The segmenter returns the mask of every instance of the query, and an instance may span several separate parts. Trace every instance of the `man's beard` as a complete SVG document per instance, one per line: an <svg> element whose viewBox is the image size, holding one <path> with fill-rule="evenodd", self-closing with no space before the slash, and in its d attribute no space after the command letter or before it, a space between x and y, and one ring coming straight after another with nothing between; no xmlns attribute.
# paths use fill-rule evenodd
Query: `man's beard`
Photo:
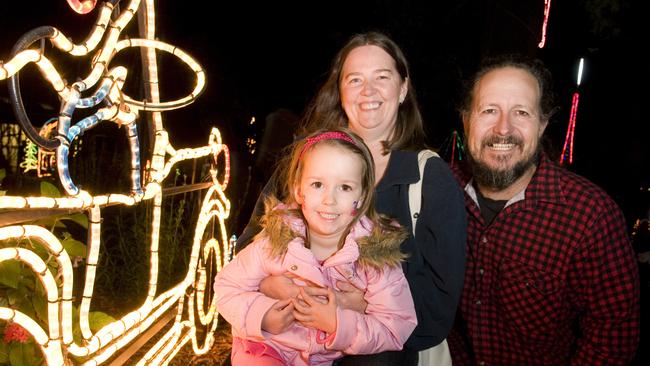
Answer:
<svg viewBox="0 0 650 366"><path fill-rule="evenodd" d="M501 191L509 187L522 176L532 166L537 165L541 152L541 143L538 141L536 149L529 156L525 156L512 167L504 169L500 169L491 167L484 162L476 159L469 148L467 151L467 158L472 171L473 178L478 185L497 191ZM489 145L496 143L504 143L502 144L515 143L520 149L523 143L520 139L510 136L505 138L495 137L488 138L482 142L481 149L485 148Z"/></svg>

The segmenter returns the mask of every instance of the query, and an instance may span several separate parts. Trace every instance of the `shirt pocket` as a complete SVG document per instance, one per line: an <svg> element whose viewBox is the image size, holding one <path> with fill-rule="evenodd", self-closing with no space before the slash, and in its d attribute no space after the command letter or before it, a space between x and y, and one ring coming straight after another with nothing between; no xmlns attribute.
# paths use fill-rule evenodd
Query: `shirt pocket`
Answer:
<svg viewBox="0 0 650 366"><path fill-rule="evenodd" d="M537 343L551 343L556 339L555 332L557 328L557 316L560 310L561 292L562 281L556 276L528 265L512 260L503 260L499 266L495 294L497 306L498 316L505 318L507 322L505 326L511 325L518 334L522 335L527 340Z"/></svg>

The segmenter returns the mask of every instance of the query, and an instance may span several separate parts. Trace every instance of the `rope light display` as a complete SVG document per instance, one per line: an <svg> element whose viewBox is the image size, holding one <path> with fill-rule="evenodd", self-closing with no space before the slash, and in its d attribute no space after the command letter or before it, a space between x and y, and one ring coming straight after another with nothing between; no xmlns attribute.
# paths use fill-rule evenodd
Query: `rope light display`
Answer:
<svg viewBox="0 0 650 366"><path fill-rule="evenodd" d="M458 131L453 131L450 137L449 137L442 143L441 148L441 155L448 159L450 166L454 166L456 161L461 162L465 154L465 150L462 138L458 136Z"/></svg>
<svg viewBox="0 0 650 366"><path fill-rule="evenodd" d="M576 123L579 99L579 94L577 90L573 93L569 122L562 152L559 163L562 165L568 161L568 165L573 163L575 128ZM581 57L579 64L576 82L576 89L579 88L581 81L584 64L584 59Z"/></svg>
<svg viewBox="0 0 650 366"><path fill-rule="evenodd" d="M167 365L182 346L190 342L196 355L207 352L214 341L213 332L217 326L217 310L213 293L210 269L223 267L232 255L224 222L230 216L230 203L224 192L230 179L230 159L228 147L223 143L218 129L213 128L204 147L174 149L163 126L161 112L183 107L193 102L205 88L205 71L191 56L179 48L155 39L155 13L153 0L131 0L121 12L114 5L115 1L104 2L98 10L98 18L88 37L81 44L73 44L69 38L54 27L39 27L27 33L17 42L11 59L0 63L0 80L8 79L11 99L17 119L26 134L40 150L55 155L57 176L66 193L64 197L18 196L0 196L0 209L24 210L57 209L87 210L89 220L85 274L78 318L82 341L73 340L73 286L75 279L71 260L59 239L47 229L34 225L11 225L0 228L0 262L9 260L20 261L33 271L47 293L47 327L43 328L38 322L18 310L0 305L0 318L18 324L30 333L40 348L46 365L65 365L71 356L83 358L82 365L100 365L149 328L168 311L176 312L173 325L144 355L137 365ZM151 201L153 205L148 246L149 274L147 297L139 307L95 332L91 330L89 317L101 244L102 208L108 205L135 205L144 201ZM162 184L176 163L205 157L213 159L212 183L204 196L196 225L187 272L181 281L162 293L158 293L158 249L161 220ZM68 163L70 146L86 131L109 121L125 127L130 150L131 192L96 195L79 187L70 175ZM60 113L54 122L56 130L48 135L41 135L28 118L21 99L17 77L22 68L34 64L61 100ZM195 77L194 88L185 96L173 101L160 101L156 54L161 51L174 56L190 69ZM68 85L52 61L40 50L29 48L34 42L48 39L55 48L72 56L83 57L94 53L88 75ZM126 67L111 65L116 54L131 48L144 48L143 72L148 96L145 100L136 100L125 93L123 87L130 71ZM138 135L141 111L149 113L155 137L151 162L143 170ZM58 265L58 273L52 273L41 257L30 250L11 244L26 240L39 244ZM144 21L144 39L121 37L122 33L137 12ZM91 12L97 1L67 1L80 14ZM75 122L75 113L78 108L94 110L89 116Z"/></svg>
<svg viewBox="0 0 650 366"><path fill-rule="evenodd" d="M544 0L544 18L542 24L541 39L539 43L538 44L538 48L542 48L545 46L547 35L547 29L548 21L550 13L551 0Z"/></svg>

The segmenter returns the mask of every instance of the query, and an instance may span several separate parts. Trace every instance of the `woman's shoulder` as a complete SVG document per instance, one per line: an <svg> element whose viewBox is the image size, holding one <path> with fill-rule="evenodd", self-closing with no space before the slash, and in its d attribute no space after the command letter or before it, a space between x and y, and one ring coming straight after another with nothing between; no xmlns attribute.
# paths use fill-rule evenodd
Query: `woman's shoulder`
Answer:
<svg viewBox="0 0 650 366"><path fill-rule="evenodd" d="M425 166L425 172L424 174L425 184L428 182L437 182L447 184L453 183L455 185L459 185L448 163L440 157L433 157L429 158Z"/></svg>
<svg viewBox="0 0 650 366"><path fill-rule="evenodd" d="M457 179L452 170L446 161L439 157L434 157L429 159L426 164L422 184L422 196L425 201L431 201L446 202L455 200L464 204L463 194L463 190L460 183Z"/></svg>

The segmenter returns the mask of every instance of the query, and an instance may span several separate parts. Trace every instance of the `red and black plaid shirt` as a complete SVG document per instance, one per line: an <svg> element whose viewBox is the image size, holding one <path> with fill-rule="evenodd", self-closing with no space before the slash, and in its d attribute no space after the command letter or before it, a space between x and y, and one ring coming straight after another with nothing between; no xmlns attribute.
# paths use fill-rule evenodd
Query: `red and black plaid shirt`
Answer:
<svg viewBox="0 0 650 366"><path fill-rule="evenodd" d="M472 187L460 171L456 171L458 179L466 190L466 205L468 212L467 262L464 286L456 324L448 339L454 365L624 365L633 357L639 340L639 287L636 261L626 233L624 218L619 208L602 190L587 180L563 169L542 158L535 175L520 198L511 200L489 225L485 223L475 199L470 194Z"/></svg>

